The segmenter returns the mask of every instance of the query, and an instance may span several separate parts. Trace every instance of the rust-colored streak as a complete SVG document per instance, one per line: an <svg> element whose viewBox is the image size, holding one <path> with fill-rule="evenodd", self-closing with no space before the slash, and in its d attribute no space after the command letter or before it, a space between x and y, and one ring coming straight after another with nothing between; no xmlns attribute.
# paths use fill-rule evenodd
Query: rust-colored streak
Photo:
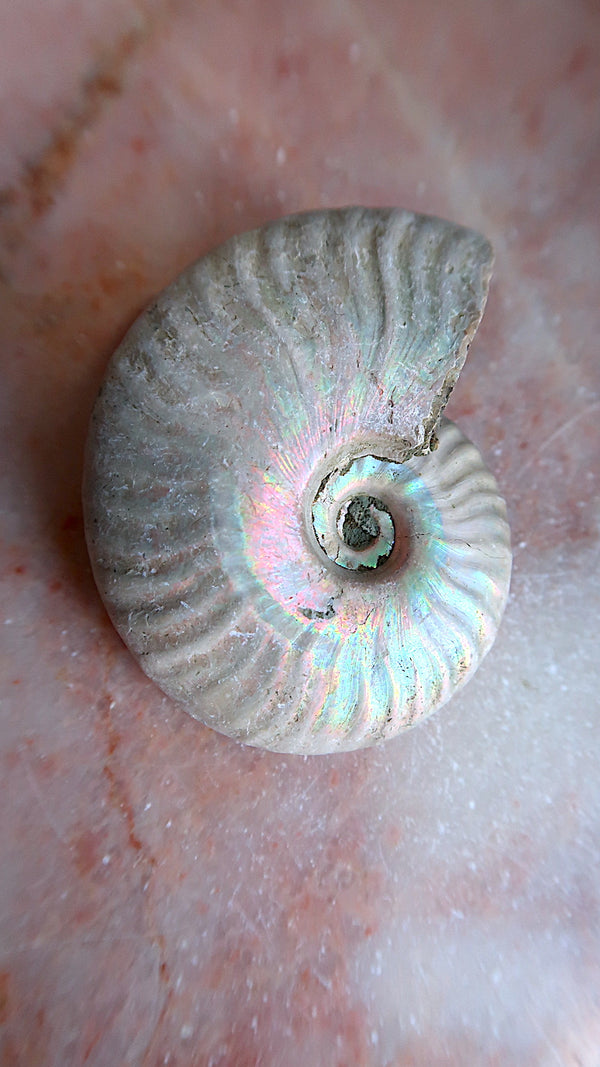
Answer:
<svg viewBox="0 0 600 1067"><path fill-rule="evenodd" d="M8 972L0 972L0 1025L3 1025L7 1021L9 1013L9 996L10 976Z"/></svg>
<svg viewBox="0 0 600 1067"><path fill-rule="evenodd" d="M144 24L126 32L112 49L94 63L93 69L83 78L78 99L51 134L38 157L27 164L16 185L0 191L0 218L8 219L19 227L42 216L53 204L74 162L84 134L95 124L109 101L119 96L123 88L126 72L132 58L148 35L148 25ZM18 238L18 233L7 234L9 246Z"/></svg>
<svg viewBox="0 0 600 1067"><path fill-rule="evenodd" d="M72 850L74 862L81 877L87 877L97 871L100 866L105 840L105 834L98 831L86 829L75 837L72 844Z"/></svg>
<svg viewBox="0 0 600 1067"><path fill-rule="evenodd" d="M133 807L129 798L125 784L117 773L114 766L114 756L121 741L121 737L114 724L111 714L112 703L109 694L104 694L101 699L99 710L107 735L108 758L103 768L103 772L109 784L110 796L112 801L124 820L127 831L128 843L133 850L143 856L150 869L156 867L156 861L153 855L145 848L136 831Z"/></svg>
<svg viewBox="0 0 600 1067"><path fill-rule="evenodd" d="M131 807L126 800L120 783L115 773L108 763L103 766L104 773L109 783L111 798L124 818L128 833L128 840L129 844L134 851L141 852L143 848L142 842L135 832L135 825L133 812ZM149 857L149 862L153 866L155 862L153 857Z"/></svg>
<svg viewBox="0 0 600 1067"><path fill-rule="evenodd" d="M102 1036L102 1032L100 1028L96 1027L93 1034L86 1047L83 1054L83 1062L87 1064L93 1051Z"/></svg>

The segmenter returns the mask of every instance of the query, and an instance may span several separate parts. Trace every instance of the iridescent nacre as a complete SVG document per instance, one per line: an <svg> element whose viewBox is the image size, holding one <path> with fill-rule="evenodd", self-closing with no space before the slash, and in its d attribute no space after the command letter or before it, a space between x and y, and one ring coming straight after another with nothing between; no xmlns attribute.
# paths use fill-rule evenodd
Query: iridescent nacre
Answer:
<svg viewBox="0 0 600 1067"><path fill-rule="evenodd" d="M147 674L197 719L241 741L278 751L317 753L353 749L389 738L436 710L472 674L494 640L508 591L511 558L504 502L477 449L441 415L485 306L492 256L488 241L474 232L441 220L400 211L351 208L292 216L231 240L184 272L137 320L114 355L93 413L88 443L84 495L86 532L95 578L113 622Z"/></svg>

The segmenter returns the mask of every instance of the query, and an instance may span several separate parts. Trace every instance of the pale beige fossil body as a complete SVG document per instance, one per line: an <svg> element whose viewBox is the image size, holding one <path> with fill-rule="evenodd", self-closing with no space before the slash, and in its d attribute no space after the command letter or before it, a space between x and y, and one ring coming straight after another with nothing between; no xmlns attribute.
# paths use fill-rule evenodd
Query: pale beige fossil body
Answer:
<svg viewBox="0 0 600 1067"><path fill-rule="evenodd" d="M442 220L396 210L350 208L289 217L232 240L187 270L139 317L112 360L91 422L85 492L87 536L96 579L115 624L148 674L197 718L245 742L277 750L312 753L361 747L385 739L428 715L468 678L492 643L505 602L510 572L509 534L503 502L476 449L440 417L484 308L491 266L491 248L483 236ZM361 513L363 527L348 516Z"/></svg>

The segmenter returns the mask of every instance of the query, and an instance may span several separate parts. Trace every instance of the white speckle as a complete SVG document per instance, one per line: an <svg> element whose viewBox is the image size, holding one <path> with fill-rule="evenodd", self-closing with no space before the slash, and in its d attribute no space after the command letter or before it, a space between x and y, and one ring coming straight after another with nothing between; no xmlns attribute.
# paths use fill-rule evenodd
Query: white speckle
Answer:
<svg viewBox="0 0 600 1067"><path fill-rule="evenodd" d="M377 1045L378 1043L378 1033L376 1030L372 1030L371 1033L370 1038L372 1046L373 1045Z"/></svg>
<svg viewBox="0 0 600 1067"><path fill-rule="evenodd" d="M502 979L502 974L500 970L496 969L492 975L492 980L494 985L498 985Z"/></svg>
<svg viewBox="0 0 600 1067"><path fill-rule="evenodd" d="M255 1033L257 1029L258 1020L256 1015L255 1014L252 1018L251 1023L251 1028Z"/></svg>
<svg viewBox="0 0 600 1067"><path fill-rule="evenodd" d="M349 59L351 63L355 63L359 60L361 53L361 48L359 42L352 42L350 46L348 51Z"/></svg>
<svg viewBox="0 0 600 1067"><path fill-rule="evenodd" d="M470 810L474 810L476 805L474 800L470 800L468 804L468 806Z"/></svg>
<svg viewBox="0 0 600 1067"><path fill-rule="evenodd" d="M371 966L371 973L374 975L382 975L382 953L380 950L376 950L375 955L376 962L375 965Z"/></svg>
<svg viewBox="0 0 600 1067"><path fill-rule="evenodd" d="M193 1032L193 1028L188 1022L181 1027L180 1034L181 1040L187 1040L192 1036Z"/></svg>
<svg viewBox="0 0 600 1067"><path fill-rule="evenodd" d="M170 819L166 822L165 827L167 829L171 828L172 824L172 820Z"/></svg>
<svg viewBox="0 0 600 1067"><path fill-rule="evenodd" d="M152 805L153 804L149 801L145 804L144 809L144 811L147 811L151 809Z"/></svg>
<svg viewBox="0 0 600 1067"><path fill-rule="evenodd" d="M11 618L7 618L4 620L4 624L7 625L11 625L13 621L13 619Z"/></svg>
<svg viewBox="0 0 600 1067"><path fill-rule="evenodd" d="M287 159L287 154L285 148L282 146L278 146L276 153L276 162L278 166L284 165Z"/></svg>
<svg viewBox="0 0 600 1067"><path fill-rule="evenodd" d="M102 864L106 866L110 863L111 859L111 858L110 854L105 854L102 858Z"/></svg>
<svg viewBox="0 0 600 1067"><path fill-rule="evenodd" d="M527 542L525 541L521 541L520 543L519 541L518 547L521 549L525 549L527 546Z"/></svg>

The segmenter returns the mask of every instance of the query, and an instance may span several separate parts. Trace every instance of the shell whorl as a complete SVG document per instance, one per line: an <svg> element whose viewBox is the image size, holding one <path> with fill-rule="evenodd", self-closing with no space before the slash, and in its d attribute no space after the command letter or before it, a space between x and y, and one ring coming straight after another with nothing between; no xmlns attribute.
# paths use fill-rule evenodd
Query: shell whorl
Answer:
<svg viewBox="0 0 600 1067"><path fill-rule="evenodd" d="M278 751L321 752L358 748L389 737L433 711L471 674L493 641L506 598L510 572L509 534L503 502L476 449L441 415L484 309L492 255L486 239L457 225L407 212L350 208L289 217L231 240L184 272L135 323L114 355L94 410L88 443L84 492L86 533L97 584L117 628L149 676L203 722L242 741Z"/></svg>

